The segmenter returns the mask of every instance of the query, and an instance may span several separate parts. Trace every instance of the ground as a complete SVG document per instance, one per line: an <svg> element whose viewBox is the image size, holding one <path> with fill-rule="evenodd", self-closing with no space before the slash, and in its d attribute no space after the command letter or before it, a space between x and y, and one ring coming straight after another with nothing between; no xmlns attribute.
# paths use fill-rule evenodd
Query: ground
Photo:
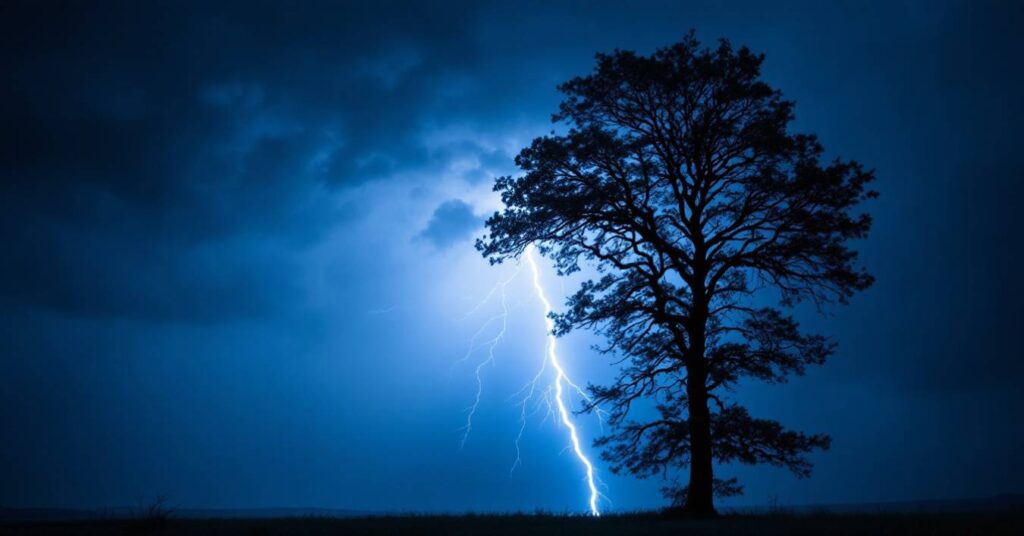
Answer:
<svg viewBox="0 0 1024 536"><path fill-rule="evenodd" d="M1006 512L1002 513L912 514L888 514L732 515L710 520L691 520L669 519L653 514L613 515L598 519L574 516L540 515L390 516L351 518L312 517L267 519L193 519L171 518L44 522L0 522L0 535L126 535L139 534L162 535L322 535L333 534L356 535L521 535L525 536L676 535L736 536L743 535L1015 535L1024 534L1024 513Z"/></svg>

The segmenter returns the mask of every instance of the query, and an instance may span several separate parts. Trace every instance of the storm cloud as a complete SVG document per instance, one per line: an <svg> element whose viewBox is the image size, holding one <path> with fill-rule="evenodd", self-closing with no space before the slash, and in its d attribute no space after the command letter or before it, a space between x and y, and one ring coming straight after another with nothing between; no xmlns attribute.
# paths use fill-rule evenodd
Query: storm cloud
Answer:
<svg viewBox="0 0 1024 536"><path fill-rule="evenodd" d="M474 214L472 206L463 201L456 199L446 201L435 209L426 227L419 237L427 240L439 249L445 249L470 237L482 228L483 220Z"/></svg>

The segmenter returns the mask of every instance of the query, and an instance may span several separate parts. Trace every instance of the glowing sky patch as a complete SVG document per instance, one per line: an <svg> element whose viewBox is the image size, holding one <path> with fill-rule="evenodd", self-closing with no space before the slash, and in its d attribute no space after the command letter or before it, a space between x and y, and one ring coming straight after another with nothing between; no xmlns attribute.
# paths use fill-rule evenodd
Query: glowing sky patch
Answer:
<svg viewBox="0 0 1024 536"><path fill-rule="evenodd" d="M524 434L528 415L527 406L538 393L543 394L549 412L568 433L571 450L584 471L588 489L587 501L590 513L595 516L600 516L598 501L602 496L595 485L598 481L593 464L584 452L578 431L565 399L566 390L571 390L583 399L590 400L586 392L570 379L559 359L557 349L557 339L554 334L554 320L549 316L553 309L542 284L534 247L531 243L524 252L523 256L530 268L532 285L538 299L542 304L546 330L546 344L543 358L535 376L512 398L523 395L518 401L520 408L520 425L514 441L515 457L510 471L514 471L521 463L520 452L520 442ZM468 350L459 363L466 362L477 350L486 349L486 356L474 366L475 393L473 402L468 409L459 448L464 447L473 427L473 422L480 405L483 389L482 369L495 361L495 348L505 336L509 311L507 287L523 269L521 263L511 276L495 285L477 306L470 311L467 316L476 312L496 294L500 296L500 312L487 319L471 337ZM549 367L555 372L551 384L542 389L539 385ZM481 337L493 323L500 326L495 335L482 341ZM595 412L600 423L602 413L598 408Z"/></svg>

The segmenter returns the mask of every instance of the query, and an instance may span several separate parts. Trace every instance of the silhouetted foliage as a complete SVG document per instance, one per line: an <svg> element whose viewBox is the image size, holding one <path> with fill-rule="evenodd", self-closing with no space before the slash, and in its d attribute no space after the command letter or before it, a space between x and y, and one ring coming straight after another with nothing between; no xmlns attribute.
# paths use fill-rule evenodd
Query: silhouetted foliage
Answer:
<svg viewBox="0 0 1024 536"><path fill-rule="evenodd" d="M169 504L167 497L163 495L158 495L147 505L140 508L137 514L136 522L133 526L134 532L142 534L152 534L166 529L174 513L174 509Z"/></svg>
<svg viewBox="0 0 1024 536"><path fill-rule="evenodd" d="M524 174L496 180L506 208L487 220L489 232L476 245L494 263L520 254L531 242L554 261L561 275L578 271L582 262L593 263L603 276L583 283L556 321L559 335L578 327L594 330L608 341L600 350L621 357L621 373L612 385L590 387L594 399L584 410L600 405L610 412L614 433L598 440L613 468L644 477L690 467L688 485L667 488L667 495L694 515L714 515L713 492L740 493L736 480L715 480L712 462L766 463L787 468L800 477L810 475L809 451L829 448L829 437L789 431L775 421L757 418L726 396L744 377L779 383L825 361L835 346L823 336L803 333L795 320L780 309L807 299L818 306L843 302L872 283L847 242L867 236L871 218L853 212L860 202L877 194L866 187L874 175L853 161L820 162L823 149L814 136L789 132L795 105L759 79L763 56L722 41L716 49L702 48L691 32L682 42L645 57L626 51L598 55L595 72L560 85L565 98L553 120L568 125L568 133L537 138L515 158ZM630 409L641 399L655 402L657 417L638 419ZM754 306L776 301L777 307Z"/></svg>

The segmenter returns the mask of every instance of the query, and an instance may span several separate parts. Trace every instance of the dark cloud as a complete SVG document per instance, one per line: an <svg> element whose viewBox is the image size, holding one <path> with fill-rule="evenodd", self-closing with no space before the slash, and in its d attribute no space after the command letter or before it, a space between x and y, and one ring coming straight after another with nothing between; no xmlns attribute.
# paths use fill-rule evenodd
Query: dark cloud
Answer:
<svg viewBox="0 0 1024 536"><path fill-rule="evenodd" d="M267 4L222 4L186 9L113 2L97 4L8 3L4 8L2 45L5 70L0 109L4 127L0 140L1 237L9 250L0 268L0 298L83 314L169 314L170 301L182 312L205 311L196 318L256 311L270 288L290 288L288 270L272 268L289 262L287 253L325 234L340 218L329 193L436 161L419 139L421 124L442 106L447 73L464 70L475 54L459 19L472 12L454 4L443 10L403 4L312 6L289 10ZM272 248L267 243L289 246L274 254L263 254L267 269L240 259ZM167 281L187 281L205 291L182 292ZM238 243L250 243L251 252L238 251Z"/></svg>
<svg viewBox="0 0 1024 536"><path fill-rule="evenodd" d="M462 200L455 199L446 201L435 209L426 228L417 236L428 241L439 249L445 249L470 238L483 225L483 219L475 214L471 206Z"/></svg>

